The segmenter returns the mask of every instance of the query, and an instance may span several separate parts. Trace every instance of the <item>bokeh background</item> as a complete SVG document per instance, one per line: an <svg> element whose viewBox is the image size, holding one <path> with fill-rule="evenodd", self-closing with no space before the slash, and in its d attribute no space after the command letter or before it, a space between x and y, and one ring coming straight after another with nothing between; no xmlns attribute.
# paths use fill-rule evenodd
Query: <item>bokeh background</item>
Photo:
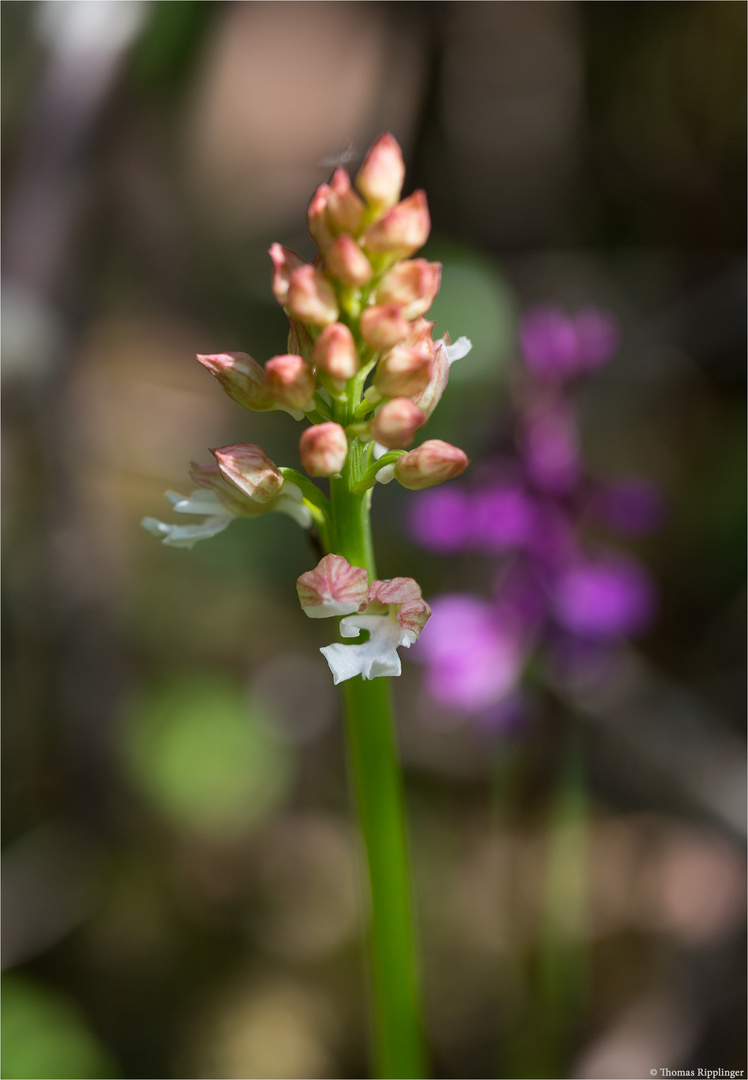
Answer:
<svg viewBox="0 0 748 1080"><path fill-rule="evenodd" d="M580 398L585 457L600 475L646 475L660 485L668 510L660 530L635 546L660 588L659 617L603 693L541 699L521 725L488 728L428 701L421 668L407 660L395 688L406 778L429 1035L436 1077L641 1077L658 1068L745 1068L744 911L745 5L739 2L389 2L7 2L2 3L4 502L4 1077L353 1077L367 1075L360 865L336 695L318 651L330 635L300 615L293 582L316 561L303 533L280 515L240 523L190 552L163 547L138 527L143 515L164 516L164 489L187 490L186 463L214 446L251 439L282 464L297 465L297 427L285 416L243 413L194 362L194 353L238 349L264 360L285 349L284 317L271 297L268 246L274 239L311 257L303 220L308 197L340 161L354 171L372 138L389 129L405 148L408 190L427 189L434 229L426 254L445 263L436 328L473 339L427 432L465 447L476 466L496 452L516 357L518 314L537 302L608 308L622 324L621 349ZM380 573L416 575L427 598L463 588L488 596L496 560L424 553L405 528L409 494L391 485L375 496Z"/></svg>

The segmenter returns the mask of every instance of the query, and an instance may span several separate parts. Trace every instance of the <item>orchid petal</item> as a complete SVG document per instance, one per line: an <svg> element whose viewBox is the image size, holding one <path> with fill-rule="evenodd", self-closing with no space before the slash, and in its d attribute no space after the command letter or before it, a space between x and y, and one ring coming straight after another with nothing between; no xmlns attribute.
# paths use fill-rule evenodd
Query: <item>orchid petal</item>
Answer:
<svg viewBox="0 0 748 1080"><path fill-rule="evenodd" d="M341 637L359 637L361 628L370 632L369 641L356 645L332 644L320 650L325 657L332 673L334 685L360 674L365 680L383 676L400 676L401 664L397 649L401 646L410 647L416 637L411 631L403 630L395 619L387 615L353 615L340 620Z"/></svg>
<svg viewBox="0 0 748 1080"><path fill-rule="evenodd" d="M197 541L214 536L228 527L233 518L226 516L211 516L205 518L202 522L192 525L176 525L164 523L156 519L149 517L144 518L141 524L147 531L160 538L165 545L191 549Z"/></svg>

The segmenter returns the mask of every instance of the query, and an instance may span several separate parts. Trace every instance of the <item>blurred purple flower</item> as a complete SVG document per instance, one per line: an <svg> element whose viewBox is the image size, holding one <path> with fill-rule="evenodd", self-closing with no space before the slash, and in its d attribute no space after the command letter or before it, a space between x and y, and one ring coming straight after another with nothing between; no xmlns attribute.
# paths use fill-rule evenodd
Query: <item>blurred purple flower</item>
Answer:
<svg viewBox="0 0 748 1080"><path fill-rule="evenodd" d="M582 638L607 639L635 634L645 629L654 614L655 604L655 590L650 577L637 562L617 556L594 561L580 562L560 574L552 587L552 603L553 611L560 624L568 630Z"/></svg>
<svg viewBox="0 0 748 1080"><path fill-rule="evenodd" d="M456 553L469 545L472 538L472 525L469 496L464 490L457 488L439 488L416 494L409 504L409 531L413 538L425 548L445 553Z"/></svg>
<svg viewBox="0 0 748 1080"><path fill-rule="evenodd" d="M550 381L562 381L582 373L595 370L605 364L616 350L620 338L618 322L602 309L586 308L571 316L554 307L537 307L527 312L520 324L520 338L523 354L528 367L539 378Z"/></svg>
<svg viewBox="0 0 748 1080"><path fill-rule="evenodd" d="M516 620L501 617L491 602L468 594L448 594L434 600L427 632L422 634L417 659L427 666L426 689L433 698L447 705L472 712L483 710L504 700L518 684L526 652L522 630Z"/></svg>
<svg viewBox="0 0 748 1080"><path fill-rule="evenodd" d="M522 484L514 481L504 481L485 488L472 495L472 533L476 547L491 552L502 552L525 545L533 534L536 516L535 505Z"/></svg>
<svg viewBox="0 0 748 1080"><path fill-rule="evenodd" d="M561 397L553 396L537 400L528 409L525 415L520 438L527 475L536 487L543 491L558 495L566 494L574 488L580 479L579 441L575 417L567 402Z"/></svg>
<svg viewBox="0 0 748 1080"><path fill-rule="evenodd" d="M624 534L635 535L648 532L659 525L664 515L664 506L662 494L655 484L645 479L636 478L605 484L601 484L593 497L592 508L601 521L610 527Z"/></svg>

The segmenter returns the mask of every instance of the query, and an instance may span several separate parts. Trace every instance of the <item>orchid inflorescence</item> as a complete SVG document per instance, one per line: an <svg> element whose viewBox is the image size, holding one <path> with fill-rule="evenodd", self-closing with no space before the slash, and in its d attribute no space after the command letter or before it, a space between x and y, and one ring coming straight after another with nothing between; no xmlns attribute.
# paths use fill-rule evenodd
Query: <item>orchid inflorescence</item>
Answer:
<svg viewBox="0 0 748 1080"><path fill-rule="evenodd" d="M368 630L368 640L351 646L337 643L323 649L336 683L360 674L365 679L401 673L397 648L414 643L431 612L413 578L375 579L364 541L353 543L357 516L366 515L365 535L374 483L395 480L410 490L426 489L460 474L469 462L463 450L435 438L409 449L437 405L447 384L450 364L471 350L467 338L432 340L434 323L424 318L440 288L441 264L412 256L427 240L431 224L424 191L400 199L405 170L401 150L394 137L386 133L373 144L353 182L341 167L315 191L307 211L307 226L320 251L312 264L278 243L272 244L273 292L289 319L288 353L271 358L264 366L246 353L221 353L196 357L230 397L251 411L280 410L312 424L300 434L299 455L304 471L276 466L257 444L238 443L211 450L216 464L191 463L190 476L199 489L187 497L166 493L176 513L203 516L198 524L167 524L147 517L142 525L168 545L188 547L225 529L234 518L276 511L292 516L303 528L314 528L326 554L315 569L297 579L302 608L312 617L343 615L339 629L344 639ZM330 478L330 499L309 478Z"/></svg>

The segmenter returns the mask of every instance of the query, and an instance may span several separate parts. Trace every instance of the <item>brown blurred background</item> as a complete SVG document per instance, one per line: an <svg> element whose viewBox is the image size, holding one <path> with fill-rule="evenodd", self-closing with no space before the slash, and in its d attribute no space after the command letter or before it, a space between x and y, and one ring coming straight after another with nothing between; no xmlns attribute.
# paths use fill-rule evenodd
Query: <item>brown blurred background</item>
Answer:
<svg viewBox="0 0 748 1080"><path fill-rule="evenodd" d="M318 648L330 634L300 616L293 582L315 559L302 533L285 517L242 522L190 552L163 548L138 527L142 516L168 513L164 489L188 490L186 464L231 441L255 440L280 464L297 465L297 428L286 416L243 413L194 362L194 353L244 349L262 361L285 349L284 317L271 297L268 246L274 239L311 257L304 215L309 195L340 161L352 171L377 134L392 130L405 150L408 190L427 189L434 231L426 254L445 263L436 327L474 340L428 430L482 460L494 453L520 311L535 302L607 306L623 324L620 354L582 398L585 456L603 475L646 474L662 486L669 508L664 528L637 548L661 588L660 619L606 691L575 703L552 701L519 733L484 732L457 715L439 719L420 688L421 670L409 663L395 688L407 782L428 1026L436 1076L647 1077L651 1068L745 1068L744 979L745 162L746 6L738 2L238 2L95 0L5 3L3 13L4 742L4 1077L351 1077L367 1075L360 872L336 697ZM490 561L463 562L423 553L405 535L406 491L378 492L375 526L382 575L414 574L428 596L461 588L489 591ZM569 732L584 767L566 769Z"/></svg>

